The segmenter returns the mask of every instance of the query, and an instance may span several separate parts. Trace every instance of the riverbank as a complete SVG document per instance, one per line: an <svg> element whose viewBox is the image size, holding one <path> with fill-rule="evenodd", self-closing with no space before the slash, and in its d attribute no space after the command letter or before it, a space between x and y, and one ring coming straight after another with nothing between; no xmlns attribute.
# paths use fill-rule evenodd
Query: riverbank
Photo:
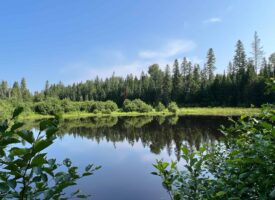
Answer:
<svg viewBox="0 0 275 200"><path fill-rule="evenodd" d="M212 107L214 108L206 107L190 107L186 108L180 108L176 114L180 116L189 116L193 115L202 116L231 116L250 115L254 115L259 113L261 109L257 108L236 108L228 107L224 108L220 107ZM108 114L98 113L76 112L64 113L61 117L65 119L72 118L76 118L95 117L112 116L116 117L123 116L130 116L128 117L135 116L165 116L174 115L174 113L168 111L158 112L155 111L143 113L135 112L122 112L118 111L116 112L112 112ZM26 113L21 116L21 119L28 120L35 120L49 118L53 117L50 115L43 115L32 113Z"/></svg>

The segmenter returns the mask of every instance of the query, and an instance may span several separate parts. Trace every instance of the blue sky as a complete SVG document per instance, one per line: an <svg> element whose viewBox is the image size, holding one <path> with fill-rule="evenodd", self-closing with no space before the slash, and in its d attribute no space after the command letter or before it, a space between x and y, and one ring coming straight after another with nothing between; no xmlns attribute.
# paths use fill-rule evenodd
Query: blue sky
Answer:
<svg viewBox="0 0 275 200"><path fill-rule="evenodd" d="M98 75L102 77L110 76L114 71L116 75L124 75L128 73L140 74L142 70L146 71L149 64L158 63L163 67L167 64L171 64L175 58L181 59L185 56L194 61L203 64L208 48L213 47L217 60L217 72L222 72L233 55L236 41L240 39L244 42L248 56L254 31L258 32L267 57L275 50L275 0L269 0L262 1L256 0L209 0L205 1L193 0L104 0L46 0L42 1L30 0L13 0L0 2L0 79L7 80L11 83L25 77L32 91L42 89L46 80L54 83L61 81L67 84L91 79Z"/></svg>

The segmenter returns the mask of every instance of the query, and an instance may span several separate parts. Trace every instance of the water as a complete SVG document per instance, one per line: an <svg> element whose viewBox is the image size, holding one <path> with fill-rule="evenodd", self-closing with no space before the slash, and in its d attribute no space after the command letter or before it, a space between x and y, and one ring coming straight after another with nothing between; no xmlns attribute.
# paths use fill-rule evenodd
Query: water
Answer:
<svg viewBox="0 0 275 200"><path fill-rule="evenodd" d="M142 117L120 118L106 117L104 118L90 118L75 120L67 120L61 123L61 129L57 140L48 150L48 157L54 157L60 161L68 157L82 170L89 162L103 167L90 177L86 177L78 182L77 188L80 188L84 192L93 195L92 199L97 200L108 200L112 199L125 200L154 200L169 199L168 194L162 186L160 178L149 173L155 170L152 165L156 159L163 159L167 161L176 160L180 160L179 151L181 144L189 145L189 148L196 149L205 144L209 144L217 142L222 135L217 130L221 124L226 124L228 119L219 117L154 117ZM66 192L71 192L71 189Z"/></svg>

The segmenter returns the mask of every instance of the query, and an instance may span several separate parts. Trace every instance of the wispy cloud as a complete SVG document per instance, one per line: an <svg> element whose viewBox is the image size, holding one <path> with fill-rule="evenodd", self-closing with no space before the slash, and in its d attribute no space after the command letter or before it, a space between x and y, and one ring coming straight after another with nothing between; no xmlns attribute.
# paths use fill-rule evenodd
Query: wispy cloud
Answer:
<svg viewBox="0 0 275 200"><path fill-rule="evenodd" d="M218 23L222 22L222 19L218 17L213 17L208 19L207 19L202 22L205 24L209 24Z"/></svg>
<svg viewBox="0 0 275 200"><path fill-rule="evenodd" d="M110 77L114 72L115 75L124 77L128 74L131 74L139 76L142 71L147 72L149 66L155 63L159 64L160 68L164 69L167 64L171 66L176 58L182 58L184 55L184 53L188 53L196 48L196 44L193 40L173 39L157 47L158 50L150 49L152 50L139 50L136 54L131 60L127 59L127 54L123 53L123 51L111 51L107 50L105 51L112 54L105 53L105 55L111 56L116 59L112 59L115 63L109 63L101 64L100 66L93 63L82 62L74 63L64 68L63 75L73 77L73 78L66 81L67 84L84 81L88 79L93 79L97 76L103 78ZM200 64L201 60L197 57L190 57L189 60Z"/></svg>
<svg viewBox="0 0 275 200"><path fill-rule="evenodd" d="M139 58L144 59L161 59L168 58L179 55L180 54L188 52L192 50L196 47L196 44L191 40L172 40L170 41L162 47L160 47L160 50L143 50L138 53Z"/></svg>

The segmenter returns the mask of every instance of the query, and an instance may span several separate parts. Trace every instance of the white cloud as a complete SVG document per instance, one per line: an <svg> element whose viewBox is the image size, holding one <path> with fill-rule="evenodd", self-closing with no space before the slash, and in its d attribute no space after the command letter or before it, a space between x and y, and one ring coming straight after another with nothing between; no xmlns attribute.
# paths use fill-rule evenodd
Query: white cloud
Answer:
<svg viewBox="0 0 275 200"><path fill-rule="evenodd" d="M212 17L214 18L210 18L203 21L204 24L218 23L222 22L222 19L218 17Z"/></svg>
<svg viewBox="0 0 275 200"><path fill-rule="evenodd" d="M74 63L66 67L62 71L60 74L71 78L66 81L66 84L71 84L71 83L84 81L90 79L94 79L97 75L101 78L105 78L110 77L114 72L116 76L120 76L124 77L129 74L140 76L142 71L147 72L149 66L155 63L159 64L160 68L164 69L167 64L171 66L176 58L181 58L185 55L183 54L191 51L196 48L196 43L191 40L184 40L176 39L170 40L166 43L157 48L161 50L146 50L138 51L136 55L130 61L127 57L122 51L114 51L106 50L104 54L102 51L102 55L105 55L111 56L114 63L107 63L104 65L97 65L92 63L82 62ZM200 64L202 61L197 57L188 57L192 62Z"/></svg>
<svg viewBox="0 0 275 200"><path fill-rule="evenodd" d="M162 47L160 47L160 50L143 50L138 53L139 58L144 59L161 59L168 58L191 51L192 50L196 47L196 44L191 40L172 40L170 41Z"/></svg>

